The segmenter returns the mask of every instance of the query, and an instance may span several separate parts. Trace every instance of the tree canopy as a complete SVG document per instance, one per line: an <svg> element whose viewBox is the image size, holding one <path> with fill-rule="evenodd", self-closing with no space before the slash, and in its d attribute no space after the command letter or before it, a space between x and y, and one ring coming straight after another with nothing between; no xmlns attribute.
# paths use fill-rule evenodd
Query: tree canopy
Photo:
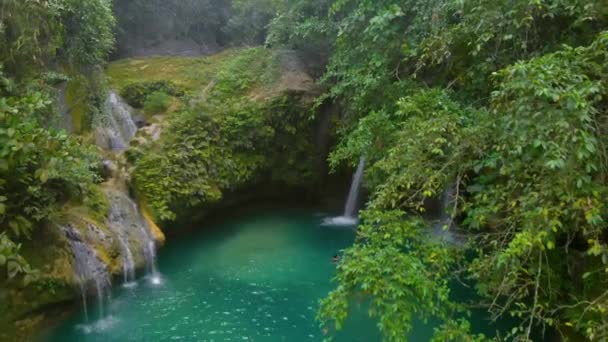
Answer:
<svg viewBox="0 0 608 342"><path fill-rule="evenodd" d="M337 276L337 289L324 300L320 316L322 326L340 328L349 311L349 303L362 293L370 299L370 314L377 319L386 340L405 341L415 315L444 322L436 332L437 340L473 340L481 337L471 332L461 313L472 303L458 303L450 294L448 283L461 280L473 286L492 319L515 315L522 324L501 335L520 340L531 340L534 332L555 328L565 337L584 336L591 340L607 339L608 265L606 230L606 123L607 7L600 1L416 1L341 1L293 2L272 21L268 40L273 45L324 47L330 59L321 80L329 90L317 100L338 102L343 108L341 138L330 159L334 168L345 162L352 166L363 154L369 163L364 177L372 195L363 214L357 243L346 251ZM422 232L433 226L425 212L429 201L451 192L444 229L462 235L464 246L439 245Z"/></svg>
<svg viewBox="0 0 608 342"><path fill-rule="evenodd" d="M3 0L0 5L0 263L9 278L32 272L19 253L20 244L59 216L64 205L77 202L103 212L97 187L101 155L79 137L51 127L49 119L58 115L53 99L57 85L68 81L66 98L83 100L74 105L73 116L101 116L105 84L101 71L117 40L127 43L129 35L151 41L187 38L202 44L211 41L220 46L264 44L268 47L294 49L309 60L319 78L320 94L316 99L317 110L329 104L339 108L337 140L328 161L334 170L354 165L361 156L366 157L365 185L370 193L354 245L346 250L337 268L336 287L321 303L318 321L328 336L342 327L354 301L364 298L386 341L405 341L416 320L439 322L434 341L530 340L554 330L567 340L608 340L608 190L607 183L608 159L608 7L603 0L271 0L242 1L200 0L177 1L43 0ZM309 113L288 95L263 104L255 101L254 87L276 76L270 51L260 47L221 64L210 83L206 101L195 98L168 121L168 127L160 143L129 150L137 189L162 219L174 219L179 209L217 200L227 191L258 181L261 174L281 180L313 179L309 161L313 144L302 136L310 136ZM126 99L152 113L168 110L174 97L186 96L184 90L167 81L130 85L122 89ZM492 321L514 316L518 324L492 337L477 332L467 318L472 309L482 307ZM455 299L453 287L458 282L475 293L475 300L464 302ZM429 214L430 205L445 198L440 218Z"/></svg>

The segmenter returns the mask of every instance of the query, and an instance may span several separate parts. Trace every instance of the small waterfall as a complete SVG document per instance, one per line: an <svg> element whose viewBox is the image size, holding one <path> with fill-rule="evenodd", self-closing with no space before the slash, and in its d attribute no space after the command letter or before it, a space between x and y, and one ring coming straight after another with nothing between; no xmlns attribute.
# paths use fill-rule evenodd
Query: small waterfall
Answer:
<svg viewBox="0 0 608 342"><path fill-rule="evenodd" d="M111 278L106 266L99 258L96 252L83 238L79 231L69 224L63 228L65 234L68 239L73 255L75 266L74 267L80 288L85 316L88 322L89 318L88 305L87 300L91 291L93 291L98 302L99 314L99 319L103 319L105 315L105 309L106 303L110 301Z"/></svg>
<svg viewBox="0 0 608 342"><path fill-rule="evenodd" d="M345 206L344 217L356 218L356 212L357 208L359 191L361 186L362 179L365 165L365 158L361 157L356 171L353 177L353 179L347 200Z"/></svg>
<svg viewBox="0 0 608 342"><path fill-rule="evenodd" d="M95 132L96 144L104 149L116 151L122 151L126 149L137 131L137 127L131 115L131 108L113 91L111 91L106 101L106 109L109 115L107 123L102 127L98 127Z"/></svg>
<svg viewBox="0 0 608 342"><path fill-rule="evenodd" d="M440 202L439 212L434 214L435 218L433 221L435 222L432 226L434 237L445 243L452 244L458 243L456 235L454 233L454 229L456 225L453 220L452 216L456 199L456 185L451 185L446 188L441 195Z"/></svg>
<svg viewBox="0 0 608 342"><path fill-rule="evenodd" d="M131 222L128 219L134 214L128 210L130 208L123 208L123 203L115 198L118 198L117 192L107 191L106 195L110 203L110 208L108 218L108 226L118 237L121 249L121 254L123 261L123 277L124 285L127 286L135 281L135 263L129 242Z"/></svg>
<svg viewBox="0 0 608 342"><path fill-rule="evenodd" d="M361 157L356 171L354 175L346 202L343 216L338 217L328 218L323 221L323 225L336 226L351 226L356 225L358 221L357 210L358 209L359 193L361 187L365 165L365 158Z"/></svg>
<svg viewBox="0 0 608 342"><path fill-rule="evenodd" d="M144 218L139 211L134 201L129 198L127 194L114 190L107 190L106 193L110 203L110 211L108 219L109 226L120 238L124 251L123 256L126 285L134 280L135 276L135 264L133 260L133 255L129 246L129 240L141 243L141 251L146 267L146 272L153 283L160 283L160 276L156 266L156 244Z"/></svg>
<svg viewBox="0 0 608 342"><path fill-rule="evenodd" d="M132 253L130 249L128 241L126 237L122 235L119 235L119 240L121 245L121 249L123 260L123 281L125 286L130 286L130 284L134 284L135 278L135 264Z"/></svg>
<svg viewBox="0 0 608 342"><path fill-rule="evenodd" d="M139 227L142 232L142 236L146 236L146 240L144 242L144 251L146 263L147 273L151 282L157 285L161 283L162 281L156 265L156 243L145 221L142 222L145 223Z"/></svg>

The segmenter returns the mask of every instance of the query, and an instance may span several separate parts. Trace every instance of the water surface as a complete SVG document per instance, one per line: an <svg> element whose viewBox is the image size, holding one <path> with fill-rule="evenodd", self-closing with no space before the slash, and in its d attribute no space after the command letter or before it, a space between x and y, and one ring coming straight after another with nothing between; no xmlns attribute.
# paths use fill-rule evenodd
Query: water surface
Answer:
<svg viewBox="0 0 608 342"><path fill-rule="evenodd" d="M322 341L324 335L315 319L319 299L325 297L334 286L331 281L335 274L335 265L331 262L332 256L353 243L355 233L352 228L324 225L325 215L303 210L273 208L236 214L227 220L206 223L193 233L169 240L167 246L160 251L158 260L162 278L160 285L143 278L134 286L125 287L120 285L120 279L115 280L111 304L104 312L109 315L102 319L90 317L88 323L83 313L76 314L44 337L43 341L206 341ZM354 303L344 330L336 336L336 341L353 342L368 342L381 341L375 323L367 318L365 304ZM433 323L424 324L416 320L408 340L418 342L429 341L433 332ZM471 320L474 330L492 336L497 328L487 323L487 312L474 311ZM464 301L470 292L458 287L452 293ZM499 322L500 328L509 330L513 322ZM99 312L98 308L91 307L88 314Z"/></svg>
<svg viewBox="0 0 608 342"><path fill-rule="evenodd" d="M308 210L273 209L255 213L242 214L221 223L213 223L201 227L197 233L170 240L159 254L159 268L162 273L162 284L154 285L144 279L139 280L137 287L125 288L116 279L111 307L106 309L110 316L87 323L82 313L76 314L51 332L45 341L159 341L171 340L194 341L317 341L323 340L323 333L315 320L319 300L332 289L331 279L335 272L335 266L331 261L332 256L354 242L353 229L320 226L323 216ZM338 341L378 341L379 337L372 322L360 310L338 337Z"/></svg>

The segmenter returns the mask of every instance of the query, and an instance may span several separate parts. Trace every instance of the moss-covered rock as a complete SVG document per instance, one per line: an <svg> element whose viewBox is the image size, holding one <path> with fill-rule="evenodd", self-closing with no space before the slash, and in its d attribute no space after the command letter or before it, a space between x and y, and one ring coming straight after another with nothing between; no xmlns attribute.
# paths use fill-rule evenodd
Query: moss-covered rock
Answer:
<svg viewBox="0 0 608 342"><path fill-rule="evenodd" d="M22 243L21 254L37 274L33 281L26 284L20 279L9 280L0 278L0 341L23 341L32 339L32 334L56 316L56 308L74 304L81 299L75 272L75 262L71 248L65 233L61 227L66 226L76 230L84 242L93 248L96 255L113 276L121 275L123 271L123 258L118 240L117 232L113 230L107 225L90 216L90 208L83 206L67 205L60 224L48 225L37 234L36 238ZM144 268L143 243L138 232L131 232L128 240L137 268ZM164 241L164 235L147 214L147 224L158 241ZM128 211L134 221L138 221L144 226L140 213L135 209ZM127 199L129 195L119 190L112 190ZM105 223L106 210L103 214Z"/></svg>
<svg viewBox="0 0 608 342"><path fill-rule="evenodd" d="M22 255L39 274L33 282L26 284L20 279L0 282L0 302L4 303L0 307L0 340L15 340L28 335L30 331L41 323L45 315L43 308L72 300L75 295L75 280L72 268L71 252L66 239L58 230L51 227L47 227L39 232L36 239L23 243L21 251Z"/></svg>
<svg viewBox="0 0 608 342"><path fill-rule="evenodd" d="M161 228L157 225L152 216L148 211L147 209L143 208L142 210L142 214L146 222L148 227L150 230L158 246L163 246L166 242L166 237L164 233Z"/></svg>

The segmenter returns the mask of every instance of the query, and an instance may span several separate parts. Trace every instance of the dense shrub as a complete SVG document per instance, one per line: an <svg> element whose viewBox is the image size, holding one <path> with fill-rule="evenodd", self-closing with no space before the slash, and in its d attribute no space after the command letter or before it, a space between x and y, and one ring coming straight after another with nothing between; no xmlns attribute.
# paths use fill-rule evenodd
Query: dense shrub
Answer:
<svg viewBox="0 0 608 342"><path fill-rule="evenodd" d="M148 98L152 93L158 92L177 97L185 96L185 91L174 83L170 81L162 81L144 82L138 82L127 85L121 90L120 94L128 104L136 108L143 108Z"/></svg>
<svg viewBox="0 0 608 342"><path fill-rule="evenodd" d="M488 339L470 332L471 325L459 318L464 305L446 294L448 283L466 280L473 283L480 298L475 304L486 308L491 320L512 316L521 321L509 331L500 331L501 338L528 342L536 331L556 330L565 338L604 340L608 339L608 294L605 285L608 280L607 199L606 165L607 51L608 8L603 1L521 0L444 1L398 0L374 1L316 1L316 9L307 1L294 1L271 23L269 43L296 47L311 39L332 53L322 80L328 90L318 101L335 101L343 106L339 144L331 158L332 165L353 164L364 154L367 161L365 179L371 195L356 245L347 250L338 271L339 285L322 304L320 318L327 331L342 327L353 299L364 294L369 301L369 311L387 341L406 341L415 317L444 322L436 331L435 341ZM428 221L425 203L451 192L440 221L448 230L457 227L466 241L465 248L437 244L426 236L437 221Z"/></svg>
<svg viewBox="0 0 608 342"><path fill-rule="evenodd" d="M169 107L171 103L171 97L165 93L161 91L156 91L146 96L144 104L144 111L149 114L157 114L166 111Z"/></svg>
<svg viewBox="0 0 608 342"><path fill-rule="evenodd" d="M0 13L0 60L12 74L21 75L30 74L41 66L57 57L59 62L77 67L88 66L105 63L106 58L114 43L113 29L115 21L112 12L110 0L59 0L55 1L45 0L38 1L4 0Z"/></svg>
<svg viewBox="0 0 608 342"><path fill-rule="evenodd" d="M134 176L137 189L157 216L165 220L175 219L178 210L182 213L192 208L218 201L225 193L248 184L266 180L289 185L313 184L317 176L313 170L314 147L312 143L312 121L307 118L308 112L302 104L299 94L274 94L270 98L252 99L250 92L255 91L261 92L275 84L279 67L270 51L258 48L246 50L222 62L216 75L214 85L207 95L205 100L187 107L170 117L169 126L164 130L162 140L156 143L128 154L137 158Z"/></svg>

